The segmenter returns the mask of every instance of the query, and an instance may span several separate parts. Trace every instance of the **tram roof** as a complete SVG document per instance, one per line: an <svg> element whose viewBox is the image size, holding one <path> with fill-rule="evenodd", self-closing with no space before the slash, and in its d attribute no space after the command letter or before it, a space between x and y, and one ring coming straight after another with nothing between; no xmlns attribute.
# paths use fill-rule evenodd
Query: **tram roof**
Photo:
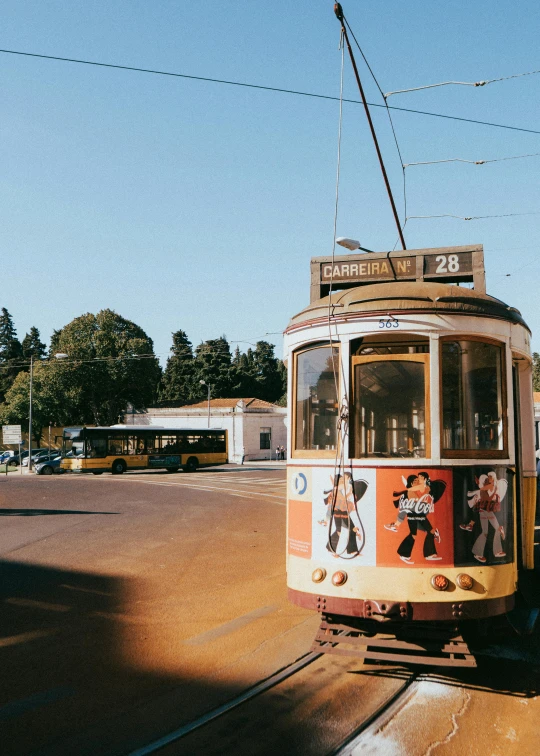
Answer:
<svg viewBox="0 0 540 756"><path fill-rule="evenodd" d="M464 287L436 282L390 282L365 285L331 293L332 315L336 317L365 313L378 314L399 311L421 311L433 313L446 313L489 317L501 319L522 325L530 330L518 310L492 296ZM327 296L313 302L292 318L286 330L302 324L327 318L330 297Z"/></svg>

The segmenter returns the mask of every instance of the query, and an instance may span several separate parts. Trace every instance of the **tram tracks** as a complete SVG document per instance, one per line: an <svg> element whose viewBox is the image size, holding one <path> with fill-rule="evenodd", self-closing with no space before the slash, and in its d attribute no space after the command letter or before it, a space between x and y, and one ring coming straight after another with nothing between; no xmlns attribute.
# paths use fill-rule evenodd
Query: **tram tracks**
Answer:
<svg viewBox="0 0 540 756"><path fill-rule="evenodd" d="M299 678L294 684L309 691L309 678L299 676L325 654L310 652L235 697L195 719L131 752L128 756L146 756L164 750L171 754L185 754L197 752L214 753L275 753L277 744L265 743L263 726L262 740L252 741L249 730L245 731L245 741L238 734L245 722L256 725L253 721L253 712L247 713L250 702L261 697L257 710L262 719L266 717L270 708L264 698L273 689L278 689L297 674ZM348 756L369 737L379 731L414 695L420 673L397 668L377 667L371 679L377 687L376 679L379 675L385 680L384 693L364 698L360 710L351 723L351 712L344 712L343 731L330 742L316 736L299 749L294 747L284 734L278 749L288 753L325 754L336 756ZM338 697L332 695L333 686L348 672L354 672L334 665L333 659L329 669L324 666L313 670L313 675L320 679L325 673L328 677L328 693L325 707L332 705ZM314 721L312 730L321 725L319 714L320 704L315 704L312 714ZM225 731L233 733L234 744L229 748L222 738ZM287 690L279 691L281 698L290 704L294 699ZM219 730L211 729L206 736L203 729L219 721ZM199 739L195 745L188 736L198 733ZM333 733L337 729L335 720L327 729ZM300 706L305 703L303 693L299 695ZM274 726L279 729L280 723L275 721Z"/></svg>

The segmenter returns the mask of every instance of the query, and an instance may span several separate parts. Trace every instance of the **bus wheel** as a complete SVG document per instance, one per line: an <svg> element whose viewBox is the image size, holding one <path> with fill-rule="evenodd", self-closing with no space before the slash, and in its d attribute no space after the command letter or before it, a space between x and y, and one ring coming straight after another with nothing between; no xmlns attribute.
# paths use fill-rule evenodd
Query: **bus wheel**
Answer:
<svg viewBox="0 0 540 756"><path fill-rule="evenodd" d="M124 473L126 469L126 465L124 461L122 460L115 460L112 465L111 470L112 474L120 474Z"/></svg>
<svg viewBox="0 0 540 756"><path fill-rule="evenodd" d="M195 472L198 466L198 459L194 457L190 457L187 461L183 468L185 472Z"/></svg>

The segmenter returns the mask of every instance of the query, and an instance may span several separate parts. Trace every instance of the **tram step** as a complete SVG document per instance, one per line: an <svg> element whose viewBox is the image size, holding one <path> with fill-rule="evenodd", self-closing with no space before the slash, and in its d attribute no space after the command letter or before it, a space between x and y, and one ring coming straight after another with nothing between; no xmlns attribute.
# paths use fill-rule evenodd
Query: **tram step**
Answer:
<svg viewBox="0 0 540 756"><path fill-rule="evenodd" d="M418 627L419 637L414 637L414 642L383 631L385 637L373 634L371 625L362 628L356 620L353 625L344 624L343 620L324 616L314 639L312 650L319 653L328 653L346 656L355 656L368 659L409 664L444 666L476 667L476 661L463 637L450 628L429 628L424 636ZM407 628L406 634L411 637L411 629Z"/></svg>

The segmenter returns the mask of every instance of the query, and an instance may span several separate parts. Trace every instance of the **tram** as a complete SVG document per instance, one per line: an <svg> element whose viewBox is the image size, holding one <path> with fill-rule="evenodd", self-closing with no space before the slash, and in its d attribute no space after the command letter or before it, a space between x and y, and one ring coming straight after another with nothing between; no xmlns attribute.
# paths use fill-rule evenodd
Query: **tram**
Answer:
<svg viewBox="0 0 540 756"><path fill-rule="evenodd" d="M481 626L487 638L500 617L511 616L523 578L533 567L536 478L530 331L518 310L486 294L482 245L466 247L369 253L311 260L311 303L291 320L285 332L285 355L289 369L288 401L291 409L288 468L287 566L289 599L296 604L323 614L316 644L320 651L355 653L373 658L427 662L475 665L463 636L464 627ZM440 635L437 655L433 650L434 630ZM345 650L344 640L355 639L356 648Z"/></svg>

